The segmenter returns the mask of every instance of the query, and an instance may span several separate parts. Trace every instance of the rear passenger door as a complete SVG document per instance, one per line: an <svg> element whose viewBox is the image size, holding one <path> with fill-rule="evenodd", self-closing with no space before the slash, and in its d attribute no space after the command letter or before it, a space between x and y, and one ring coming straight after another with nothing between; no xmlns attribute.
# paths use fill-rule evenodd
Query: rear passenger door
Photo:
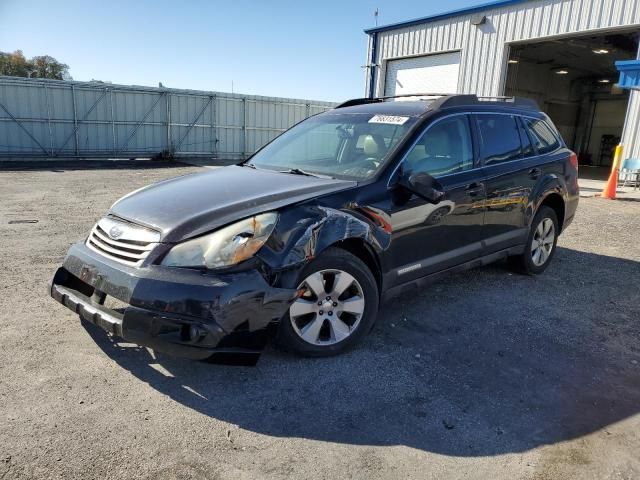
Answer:
<svg viewBox="0 0 640 480"><path fill-rule="evenodd" d="M530 194L541 174L533 148L519 116L501 113L478 113L474 115L479 134L481 146L481 162L485 180L486 195L483 237L485 244L485 253L495 252L525 242L527 234L526 210Z"/></svg>

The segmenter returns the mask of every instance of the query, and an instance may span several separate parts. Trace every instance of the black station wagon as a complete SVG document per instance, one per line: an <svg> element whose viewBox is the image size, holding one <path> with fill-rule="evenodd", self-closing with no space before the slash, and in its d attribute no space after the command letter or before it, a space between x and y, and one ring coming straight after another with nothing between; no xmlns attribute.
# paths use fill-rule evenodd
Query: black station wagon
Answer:
<svg viewBox="0 0 640 480"><path fill-rule="evenodd" d="M540 274L550 265L559 235L573 219L578 204L577 157L567 147L550 119L530 100L518 98L479 98L474 95L424 95L412 99L382 98L352 100L297 124L240 164L164 181L130 193L116 202L83 242L73 245L51 284L51 295L84 319L119 337L160 351L196 359L241 353L256 361L269 338L274 335L278 344L298 354L313 356L335 355L356 344L373 326L380 302L400 292L415 291L440 275L504 259L525 274Z"/></svg>

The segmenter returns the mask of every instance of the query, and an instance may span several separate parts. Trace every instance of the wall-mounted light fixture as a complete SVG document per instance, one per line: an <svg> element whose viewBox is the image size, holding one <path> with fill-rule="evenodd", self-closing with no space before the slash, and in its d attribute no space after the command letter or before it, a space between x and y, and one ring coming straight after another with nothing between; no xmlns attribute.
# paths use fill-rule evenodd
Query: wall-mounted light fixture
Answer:
<svg viewBox="0 0 640 480"><path fill-rule="evenodd" d="M570 72L569 71L563 68L561 68L554 71L554 72L559 75L566 75Z"/></svg>
<svg viewBox="0 0 640 480"><path fill-rule="evenodd" d="M472 25L479 26L485 24L487 21L487 17L484 15L480 14L476 14L471 17L470 22Z"/></svg>
<svg viewBox="0 0 640 480"><path fill-rule="evenodd" d="M609 52L609 50L605 49L595 49L594 48L593 53L598 54L608 54Z"/></svg>
<svg viewBox="0 0 640 480"><path fill-rule="evenodd" d="M508 64L518 64L519 62L518 60L514 59L509 59L508 62Z"/></svg>

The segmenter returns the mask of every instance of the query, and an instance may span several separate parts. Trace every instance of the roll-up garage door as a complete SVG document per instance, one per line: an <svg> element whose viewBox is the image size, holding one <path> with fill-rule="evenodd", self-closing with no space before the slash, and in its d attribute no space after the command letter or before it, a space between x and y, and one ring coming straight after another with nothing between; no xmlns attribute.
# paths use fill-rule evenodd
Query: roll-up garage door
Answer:
<svg viewBox="0 0 640 480"><path fill-rule="evenodd" d="M460 51L451 53L439 54L387 61L384 92L387 96L418 93L457 93L460 58Z"/></svg>

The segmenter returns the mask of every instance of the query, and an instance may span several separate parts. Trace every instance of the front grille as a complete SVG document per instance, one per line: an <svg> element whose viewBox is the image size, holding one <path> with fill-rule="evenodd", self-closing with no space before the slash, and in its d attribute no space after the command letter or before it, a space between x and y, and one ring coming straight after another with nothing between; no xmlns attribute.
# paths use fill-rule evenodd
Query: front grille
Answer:
<svg viewBox="0 0 640 480"><path fill-rule="evenodd" d="M144 227L114 219L110 217L105 217L94 226L86 242L88 248L108 258L130 266L140 266L148 255L157 245L160 238L159 233Z"/></svg>

